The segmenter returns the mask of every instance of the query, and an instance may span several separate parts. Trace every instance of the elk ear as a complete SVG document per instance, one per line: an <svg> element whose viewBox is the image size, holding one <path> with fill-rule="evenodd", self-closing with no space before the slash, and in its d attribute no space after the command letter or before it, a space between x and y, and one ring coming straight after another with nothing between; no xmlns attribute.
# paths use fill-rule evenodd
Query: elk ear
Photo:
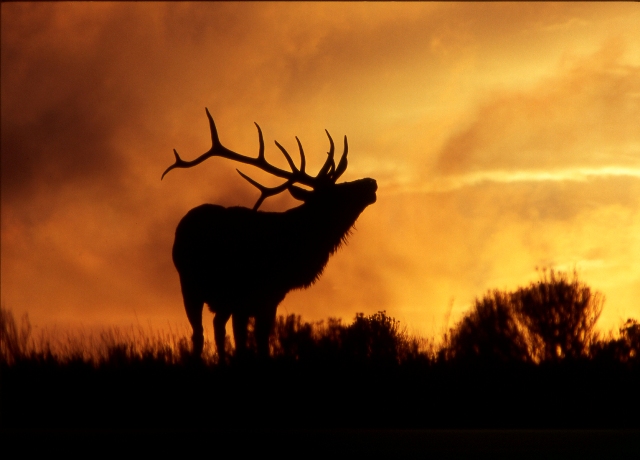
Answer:
<svg viewBox="0 0 640 460"><path fill-rule="evenodd" d="M290 186L288 189L291 195L296 199L300 201L306 201L311 197L312 193L313 192L296 186Z"/></svg>

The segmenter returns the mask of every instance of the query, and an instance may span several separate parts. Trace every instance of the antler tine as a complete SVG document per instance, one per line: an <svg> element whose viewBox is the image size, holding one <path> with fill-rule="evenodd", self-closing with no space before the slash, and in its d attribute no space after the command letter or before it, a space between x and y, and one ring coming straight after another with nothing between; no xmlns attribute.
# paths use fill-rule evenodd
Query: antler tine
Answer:
<svg viewBox="0 0 640 460"><path fill-rule="evenodd" d="M347 168L348 164L347 156L348 152L347 136L345 134L344 139L344 147L343 154L339 163L332 178L334 184L340 176L344 173Z"/></svg>
<svg viewBox="0 0 640 460"><path fill-rule="evenodd" d="M175 149L173 149L174 154L175 158L175 163L169 166L163 173L161 177L161 181L167 173L171 170L178 167L187 167L183 165L187 162L181 159L179 155Z"/></svg>
<svg viewBox="0 0 640 460"><path fill-rule="evenodd" d="M188 161L183 160L175 149L172 150L176 158L176 162L167 168L160 179L161 181L167 173L173 169L178 168L189 168L198 165L208 158L213 156L220 155L223 151L227 151L236 155L238 154L230 151L220 144L220 140L218 137L218 131L208 108L205 107L205 111L209 120L209 128L211 132L211 148L206 152L194 160Z"/></svg>
<svg viewBox="0 0 640 460"><path fill-rule="evenodd" d="M281 150L285 157L293 173L299 173L300 171L295 165L295 164L290 156L284 147L276 141L274 141L277 147Z"/></svg>
<svg viewBox="0 0 640 460"><path fill-rule="evenodd" d="M210 113L206 107L205 106L205 111L208 119L210 128L212 144L212 147L210 151L214 149L215 146L218 146L222 147L221 143L220 143L218 134L217 129L215 125L215 123Z"/></svg>
<svg viewBox="0 0 640 460"><path fill-rule="evenodd" d="M175 163L167 168L161 176L161 181L169 171L175 168L186 168L195 166L210 157L218 155L221 156L222 151L226 151L233 153L221 145L214 121L207 108L205 108L209 123L211 135L212 145L211 149L196 159L191 161L182 160L176 150L174 148Z"/></svg>
<svg viewBox="0 0 640 460"><path fill-rule="evenodd" d="M271 188L266 187L254 180L237 169L237 172L245 179L261 191L261 196L255 204L252 210L257 210L262 203L267 197L275 195L280 193L288 189L293 183L295 179L290 179L284 183L279 186Z"/></svg>
<svg viewBox="0 0 640 460"><path fill-rule="evenodd" d="M304 153L303 148L300 141L297 136L295 138L298 144L301 160L300 173L305 174L306 161Z"/></svg>
<svg viewBox="0 0 640 460"><path fill-rule="evenodd" d="M259 147L258 160L261 161L266 161L264 155L264 141L262 132L260 127L255 121L254 123L258 129L259 139Z"/></svg>
<svg viewBox="0 0 640 460"><path fill-rule="evenodd" d="M326 128L325 131L329 139L330 143L330 149L327 159L325 163L316 177L319 179L325 177L329 172L332 167L335 169L334 156L334 142Z"/></svg>

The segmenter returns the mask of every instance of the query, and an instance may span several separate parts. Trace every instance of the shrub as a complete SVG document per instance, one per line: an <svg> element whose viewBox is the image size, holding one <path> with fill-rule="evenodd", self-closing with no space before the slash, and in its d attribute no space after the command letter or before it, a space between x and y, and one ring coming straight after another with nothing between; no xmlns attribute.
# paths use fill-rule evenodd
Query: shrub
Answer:
<svg viewBox="0 0 640 460"><path fill-rule="evenodd" d="M271 338L271 343L274 357L283 357L294 360L298 360L310 357L317 345L317 331L315 325L307 322L303 322L301 316L292 314L287 316L277 316L274 331L274 333Z"/></svg>
<svg viewBox="0 0 640 460"><path fill-rule="evenodd" d="M548 274L543 270L542 279L526 288L518 289L512 296L513 306L520 320L534 337L533 345L538 358L545 361L556 361L566 358L588 357L591 346L597 339L595 325L602 311L604 299L600 293L592 293L590 287L579 281L575 270L571 279L564 273L557 273L552 270Z"/></svg>
<svg viewBox="0 0 640 460"><path fill-rule="evenodd" d="M475 360L505 362L516 361L531 361L531 356L526 334L515 313L510 294L494 290L481 299L476 299L472 310L445 338L445 344L440 355L444 359Z"/></svg>
<svg viewBox="0 0 640 460"><path fill-rule="evenodd" d="M277 317L271 344L274 357L298 361L349 362L364 362L392 364L414 358L420 354L419 340L409 338L405 331L400 328L400 322L387 315L384 310L367 316L362 313L357 313L352 323L346 327L339 319L329 318L327 322L323 321L313 323L303 322L300 316L293 315Z"/></svg>
<svg viewBox="0 0 640 460"><path fill-rule="evenodd" d="M634 319L628 319L619 329L618 338L611 338L607 341L601 341L593 346L593 353L597 358L611 362L619 362L627 364L640 364L640 323Z"/></svg>
<svg viewBox="0 0 640 460"><path fill-rule="evenodd" d="M575 272L571 279L564 273L543 270L542 280L510 293L495 290L475 302L471 312L454 327L445 338L445 344L440 354L441 359L467 359L472 358L485 360L530 362L557 361L567 358L587 357L598 338L594 328L603 308L603 295L591 292L588 286L579 281Z"/></svg>
<svg viewBox="0 0 640 460"><path fill-rule="evenodd" d="M368 360L379 363L398 363L408 343L405 332L401 330L399 321L386 315L386 311L380 311L372 315L366 316L362 313L357 314L352 324L347 328L344 343L345 350L349 356L358 360Z"/></svg>

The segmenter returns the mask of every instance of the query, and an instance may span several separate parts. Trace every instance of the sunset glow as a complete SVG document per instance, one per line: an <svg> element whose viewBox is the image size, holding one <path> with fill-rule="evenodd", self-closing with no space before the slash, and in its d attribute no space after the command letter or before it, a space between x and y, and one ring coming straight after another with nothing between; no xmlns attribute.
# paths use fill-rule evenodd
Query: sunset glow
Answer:
<svg viewBox="0 0 640 460"><path fill-rule="evenodd" d="M599 326L605 331L616 329L629 317L640 318L640 40L640 7L632 3L2 3L1 34L1 302L19 316L26 312L37 327L149 324L158 327L187 327L178 277L170 257L176 225L188 210L203 203L252 207L259 194L234 171L238 164L214 157L193 169L172 171L161 181L161 173L174 161L172 149L191 160L211 147L205 107L211 112L225 146L252 157L259 151L255 121L264 132L268 161L287 168L273 140L296 153L295 135L303 143L312 175L322 166L328 147L325 129L336 139L349 138L349 166L342 180L372 177L378 181L378 201L363 212L347 245L332 257L320 281L307 290L291 292L280 306L279 314L299 314L309 321L385 310L414 332L437 337L489 289L515 289L538 279L537 268L576 269L581 280L607 297ZM261 209L278 212L300 204L287 194L267 199ZM270 186L279 182L247 167L242 170Z"/></svg>

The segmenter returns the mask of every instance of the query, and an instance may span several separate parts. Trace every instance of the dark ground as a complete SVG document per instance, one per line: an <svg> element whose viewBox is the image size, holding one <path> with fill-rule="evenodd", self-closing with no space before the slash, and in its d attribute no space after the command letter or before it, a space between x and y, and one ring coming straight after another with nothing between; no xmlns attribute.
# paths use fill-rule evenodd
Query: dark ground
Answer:
<svg viewBox="0 0 640 460"><path fill-rule="evenodd" d="M1 399L2 429L165 429L274 428L283 429L573 429L640 429L640 371L621 365L599 366L589 361L553 365L508 365L476 368L448 365L369 366L353 364L336 367L307 367L290 363L221 367L216 366L144 364L96 368L88 364L48 365L25 362L2 368Z"/></svg>

